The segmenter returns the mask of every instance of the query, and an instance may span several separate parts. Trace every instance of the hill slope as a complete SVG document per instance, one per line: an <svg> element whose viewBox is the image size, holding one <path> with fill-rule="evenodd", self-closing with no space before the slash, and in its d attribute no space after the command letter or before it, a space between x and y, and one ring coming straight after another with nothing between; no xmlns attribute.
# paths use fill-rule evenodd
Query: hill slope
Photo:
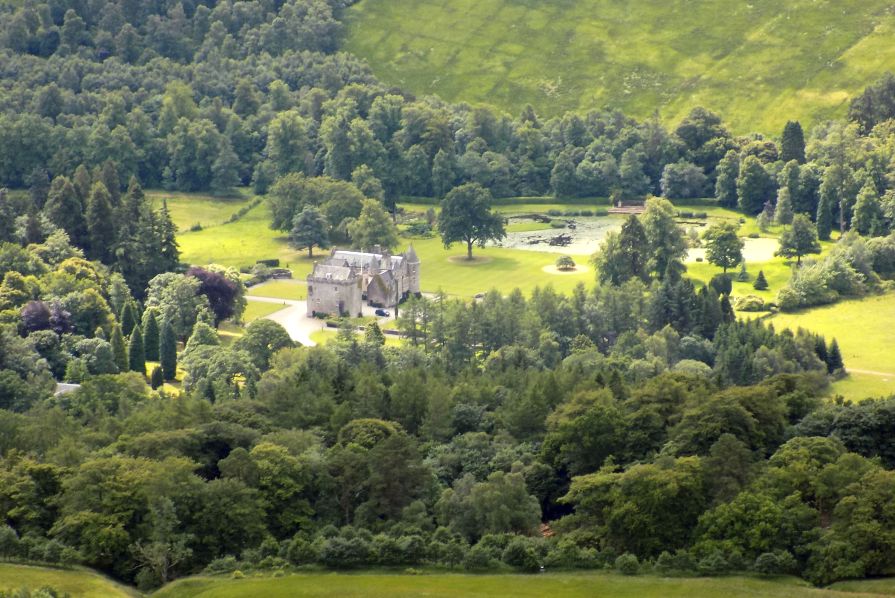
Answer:
<svg viewBox="0 0 895 598"><path fill-rule="evenodd" d="M105 577L86 569L58 569L5 563L0 565L0 591L15 590L26 588L33 591L45 586L49 586L75 598L128 598L139 595L138 593L122 586Z"/></svg>
<svg viewBox="0 0 895 598"><path fill-rule="evenodd" d="M676 121L694 105L704 105L722 114L736 132L759 131L777 135L787 119L798 118L805 124L844 114L849 98L887 70L895 68L895 46L887 41L895 30L895 15L888 0L753 0L747 3L730 0L577 0L363 0L349 10L345 48L368 60L381 79L419 94L435 93L447 100L492 103L515 114L528 102L544 114L612 105L641 118L659 110L664 120Z"/></svg>

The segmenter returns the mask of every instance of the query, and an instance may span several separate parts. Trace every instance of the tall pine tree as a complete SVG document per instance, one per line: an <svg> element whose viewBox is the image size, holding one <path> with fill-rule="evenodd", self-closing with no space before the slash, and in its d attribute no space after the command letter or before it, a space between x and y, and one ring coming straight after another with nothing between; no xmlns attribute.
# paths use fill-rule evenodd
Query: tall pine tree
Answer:
<svg viewBox="0 0 895 598"><path fill-rule="evenodd" d="M145 356L148 361L159 361L160 333L159 326L155 309L147 309L144 314L143 321L143 332Z"/></svg>
<svg viewBox="0 0 895 598"><path fill-rule="evenodd" d="M79 199L75 188L66 177L57 177L53 182L44 209L44 213L52 223L66 231L72 243L84 248L88 243L86 223L84 217L84 207Z"/></svg>
<svg viewBox="0 0 895 598"><path fill-rule="evenodd" d="M165 381L170 381L175 379L177 366L176 339L173 329L168 321L164 321L161 326L159 341L159 353L160 363Z"/></svg>
<svg viewBox="0 0 895 598"><path fill-rule="evenodd" d="M89 245L88 254L90 258L108 264L112 262L116 230L109 193L105 186L102 182L98 182L93 185L87 206L87 226L89 237Z"/></svg>
<svg viewBox="0 0 895 598"><path fill-rule="evenodd" d="M788 162L795 159L800 165L806 162L805 150L805 142L803 130L799 121L788 121L785 126L782 134L780 158L782 162Z"/></svg>
<svg viewBox="0 0 895 598"><path fill-rule="evenodd" d="M128 300L123 305L119 315L119 321L124 335L129 336L137 324L136 319L136 310L132 301Z"/></svg>
<svg viewBox="0 0 895 598"><path fill-rule="evenodd" d="M140 327L136 326L132 331L129 340L128 358L130 371L138 372L145 377L146 371L146 357L143 337Z"/></svg>
<svg viewBox="0 0 895 598"><path fill-rule="evenodd" d="M126 372L129 368L127 349L120 327L117 323L113 328L110 340L115 363L118 368L119 372Z"/></svg>

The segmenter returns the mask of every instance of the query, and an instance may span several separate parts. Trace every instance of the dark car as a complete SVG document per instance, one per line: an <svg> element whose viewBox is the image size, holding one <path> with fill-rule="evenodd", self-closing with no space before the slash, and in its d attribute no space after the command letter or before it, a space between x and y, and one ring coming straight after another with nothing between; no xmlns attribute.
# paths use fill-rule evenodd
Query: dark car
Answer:
<svg viewBox="0 0 895 598"><path fill-rule="evenodd" d="M383 309L376 309L374 313L375 313L376 316L385 317L389 317L391 313Z"/></svg>

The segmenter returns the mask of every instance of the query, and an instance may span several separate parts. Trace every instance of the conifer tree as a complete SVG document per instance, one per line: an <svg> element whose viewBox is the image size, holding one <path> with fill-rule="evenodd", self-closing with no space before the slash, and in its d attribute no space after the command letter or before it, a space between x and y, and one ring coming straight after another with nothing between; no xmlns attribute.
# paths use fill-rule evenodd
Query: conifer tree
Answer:
<svg viewBox="0 0 895 598"><path fill-rule="evenodd" d="M138 372L145 377L146 367L146 359L144 342L141 330L139 326L135 326L132 331L130 336L128 353L129 367L130 371Z"/></svg>
<svg viewBox="0 0 895 598"><path fill-rule="evenodd" d="M159 268L158 272L163 272L173 270L179 262L180 253L178 244L176 238L177 229L170 215L166 201L164 201L162 207L157 216L157 236L160 254Z"/></svg>
<svg viewBox="0 0 895 598"><path fill-rule="evenodd" d="M104 162L99 172L96 182L101 182L106 188L109 194L110 204L113 206L118 206L121 198L121 182L119 176L117 167L114 161L110 159Z"/></svg>
<svg viewBox="0 0 895 598"><path fill-rule="evenodd" d="M768 288L768 284L762 270L760 270L753 284L753 288L757 290L765 290Z"/></svg>
<svg viewBox="0 0 895 598"><path fill-rule="evenodd" d="M160 388L164 383L164 379L161 367L159 366L154 366L151 373L150 378L150 385L153 390Z"/></svg>
<svg viewBox="0 0 895 598"><path fill-rule="evenodd" d="M829 240L831 234L833 222L833 197L828 193L824 193L822 188L819 202L816 221L817 235L820 240Z"/></svg>
<svg viewBox="0 0 895 598"><path fill-rule="evenodd" d="M53 181L44 210L46 215L52 223L66 231L73 244L84 247L87 241L87 233L83 205L78 198L77 193L69 180L64 177L57 177Z"/></svg>
<svg viewBox="0 0 895 598"><path fill-rule="evenodd" d="M112 348L114 360L119 372L127 372L129 367L127 350L120 326L117 323L113 328L110 341Z"/></svg>
<svg viewBox="0 0 895 598"><path fill-rule="evenodd" d="M161 326L159 340L159 352L160 364L165 380L170 381L176 378L177 359L176 346L176 338L172 327L169 322L164 321Z"/></svg>
<svg viewBox="0 0 895 598"><path fill-rule="evenodd" d="M87 205L87 227L89 238L89 248L88 255L93 259L108 264L112 259L116 233L109 193L102 182L98 182L93 185Z"/></svg>
<svg viewBox="0 0 895 598"><path fill-rule="evenodd" d="M127 300L123 305L119 315L119 321L122 329L122 333L126 336L130 335L137 324L136 319L136 312L132 301Z"/></svg>
<svg viewBox="0 0 895 598"><path fill-rule="evenodd" d="M145 358L149 361L159 361L160 334L158 322L155 309L147 309L143 318L143 331Z"/></svg>
<svg viewBox="0 0 895 598"><path fill-rule="evenodd" d="M800 165L806 162L805 150L805 142L803 129L798 121L788 121L785 126L782 134L780 159L785 163L795 159Z"/></svg>
<svg viewBox="0 0 895 598"><path fill-rule="evenodd" d="M831 374L844 369L844 364L837 340L834 338L831 343L828 350L827 361L826 360L828 372Z"/></svg>
<svg viewBox="0 0 895 598"><path fill-rule="evenodd" d="M90 173L84 164L80 164L76 169L72 179L72 183L82 205L86 205L89 198L93 182Z"/></svg>
<svg viewBox="0 0 895 598"><path fill-rule="evenodd" d="M787 187L782 187L778 191L777 202L774 213L774 220L777 225L787 225L792 222L794 215L790 191Z"/></svg>

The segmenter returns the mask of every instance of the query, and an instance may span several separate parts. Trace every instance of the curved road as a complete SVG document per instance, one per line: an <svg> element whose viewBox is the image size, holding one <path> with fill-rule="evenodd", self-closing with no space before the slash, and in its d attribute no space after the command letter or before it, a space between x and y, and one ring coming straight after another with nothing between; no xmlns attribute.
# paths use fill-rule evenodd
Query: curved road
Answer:
<svg viewBox="0 0 895 598"><path fill-rule="evenodd" d="M249 301L284 305L282 309L264 317L278 323L283 326L293 340L300 343L304 346L315 346L316 342L311 339L312 333L325 328L325 323L321 320L306 317L306 301L290 300L249 295L245 297Z"/></svg>

